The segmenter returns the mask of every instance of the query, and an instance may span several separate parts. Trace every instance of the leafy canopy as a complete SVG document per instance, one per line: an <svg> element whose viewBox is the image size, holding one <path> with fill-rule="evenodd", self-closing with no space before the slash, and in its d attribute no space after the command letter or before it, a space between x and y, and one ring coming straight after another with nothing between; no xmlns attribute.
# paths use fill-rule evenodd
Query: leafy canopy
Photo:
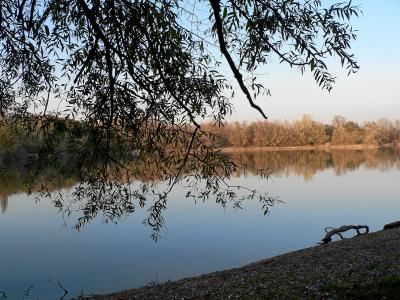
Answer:
<svg viewBox="0 0 400 300"><path fill-rule="evenodd" d="M259 66L267 64L273 59L305 71L311 71L317 84L330 92L335 79L329 72L325 61L334 55L351 74L359 68L350 51L350 42L357 37L349 24L350 17L359 15L359 9L350 3L339 3L325 7L320 0L297 1L293 0L192 0L9 0L0 2L0 108L2 122L19 133L34 135L43 143L38 153L32 185L40 178L44 187L49 176L44 176L49 166L66 176L73 176L79 182L73 195L74 202L78 200L84 213L77 227L102 212L106 222L135 209L136 205L144 206L147 199L153 197L148 219L143 221L158 232L163 223L161 212L165 209L168 192L178 182L185 182L189 187L188 196L206 198L212 195L224 205L232 199L237 206L246 197L259 197L265 211L274 199L251 190L249 194L240 196L227 180L238 164L211 148L208 142L214 136L202 130L201 121L207 117L220 126L232 110L232 97L229 92L237 84L252 108L266 118L265 114L255 102L257 96L269 93L252 74ZM155 188L155 181L165 183L161 190ZM55 203L62 208L64 204L59 198ZM222 62L232 73L227 74Z"/></svg>

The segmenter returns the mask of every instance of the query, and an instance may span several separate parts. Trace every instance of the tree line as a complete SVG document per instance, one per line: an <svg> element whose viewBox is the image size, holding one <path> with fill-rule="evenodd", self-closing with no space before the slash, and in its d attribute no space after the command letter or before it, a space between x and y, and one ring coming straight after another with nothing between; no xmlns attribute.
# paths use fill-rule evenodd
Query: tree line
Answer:
<svg viewBox="0 0 400 300"><path fill-rule="evenodd" d="M292 122L286 121L268 121L246 122L238 122L224 123L223 126L217 126L211 123L203 124L204 129L216 135L218 137L208 141L216 147L276 147L299 146L309 146L330 144L335 145L352 145L361 144L381 146L395 145L400 143L400 120L391 121L383 118L376 121L366 122L361 125L356 122L347 120L341 116L335 116L330 124L326 124L316 121L310 115L304 115L303 117Z"/></svg>
<svg viewBox="0 0 400 300"><path fill-rule="evenodd" d="M347 120L341 116L335 116L329 125L316 121L309 115L304 115L299 119L292 122L286 121L227 122L217 126L213 123L204 123L201 125L204 131L208 133L205 137L208 143L216 147L278 147L301 146L310 146L331 144L332 145L369 145L382 146L399 145L400 141L400 119L393 121L383 118L376 121L365 122L361 125L356 122ZM19 131L12 130L4 124L0 124L0 154L4 154L5 151L9 152L13 152L14 156L18 153L36 152L43 139L40 134L27 138L27 133Z"/></svg>

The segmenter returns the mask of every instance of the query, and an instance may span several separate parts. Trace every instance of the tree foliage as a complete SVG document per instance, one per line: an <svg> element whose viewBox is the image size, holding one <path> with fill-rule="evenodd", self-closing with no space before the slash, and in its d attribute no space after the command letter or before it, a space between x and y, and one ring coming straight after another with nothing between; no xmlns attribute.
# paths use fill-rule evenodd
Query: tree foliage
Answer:
<svg viewBox="0 0 400 300"><path fill-rule="evenodd" d="M158 231L163 222L161 212L166 206L167 194L176 183L184 179L193 180L189 185L198 191L196 195L204 198L213 195L224 205L230 200L239 201L239 197L226 180L238 165L206 145L205 140L212 138L201 128L200 121L209 117L219 126L231 112L232 102L229 92L237 84L251 106L267 117L255 101L256 96L269 92L251 73L274 58L292 67L297 67L303 72L310 69L316 82L324 89L331 90L335 77L328 72L327 58L335 55L350 73L356 71L358 66L350 52L350 43L356 36L348 22L352 16L359 14L359 9L349 3L341 3L325 6L318 0L299 1L289 0L211 0L207 1L149 0L9 0L0 2L0 108L2 120L17 130L38 136L43 146L39 152L36 173L44 172L47 165L77 177L81 183L75 190L74 198L83 200L83 224L101 211L107 220L135 210L136 205L144 206L147 197L155 197L146 222ZM167 188L157 193L148 182L144 181L132 190L126 184L142 177L146 174L167 183ZM228 66L235 80L224 72L221 61ZM271 203L271 198L259 194L260 201ZM205 189L199 190L199 179L205 182ZM253 197L257 194L252 190L249 196Z"/></svg>

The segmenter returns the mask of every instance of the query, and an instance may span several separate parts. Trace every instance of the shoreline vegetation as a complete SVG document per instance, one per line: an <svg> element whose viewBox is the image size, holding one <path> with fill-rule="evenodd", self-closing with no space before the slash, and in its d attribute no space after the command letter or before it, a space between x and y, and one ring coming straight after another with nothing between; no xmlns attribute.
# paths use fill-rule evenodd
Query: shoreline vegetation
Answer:
<svg viewBox="0 0 400 300"><path fill-rule="evenodd" d="M141 288L128 290L106 295L96 295L75 299L100 300L154 299L397 299L400 286L400 227L365 234L323 245L311 247L252 263L242 267L203 275L160 284L154 284Z"/></svg>
<svg viewBox="0 0 400 300"><path fill-rule="evenodd" d="M371 122L365 122L361 125L356 122L347 120L343 117L339 116L335 116L329 125L314 120L312 116L305 115L301 118L292 122L286 121L267 121L245 122L229 122L219 126L212 123L206 123L202 125L204 131L211 133L208 143L215 148L220 149L233 148L231 149L242 148L253 150L256 148L261 150L320 149L365 149L400 146L400 120L393 121L386 119L381 119Z"/></svg>
<svg viewBox="0 0 400 300"><path fill-rule="evenodd" d="M366 149L389 148L400 148L400 119L392 121L382 118L376 121L365 122L361 125L356 122L347 120L340 116L335 116L329 125L316 121L309 115L304 115L301 119L291 121L225 122L219 125L212 123L204 123L200 126L207 135L203 137L205 143L218 150L228 151L237 150L264 150L268 151L277 150L302 150L325 149ZM0 120L0 158L5 155L27 153L36 155L44 141L44 137L38 133L29 133L17 124L13 126ZM62 126L66 120L58 119L58 126Z"/></svg>

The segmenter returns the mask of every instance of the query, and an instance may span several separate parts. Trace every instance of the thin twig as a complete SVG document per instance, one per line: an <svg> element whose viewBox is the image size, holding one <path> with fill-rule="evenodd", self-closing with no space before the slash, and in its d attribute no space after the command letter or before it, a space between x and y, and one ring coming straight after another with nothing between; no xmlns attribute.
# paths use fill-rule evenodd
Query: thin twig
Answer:
<svg viewBox="0 0 400 300"><path fill-rule="evenodd" d="M69 292L58 280L57 282L58 286L64 291L64 294L61 298L61 299L65 297L65 294L66 296Z"/></svg>

